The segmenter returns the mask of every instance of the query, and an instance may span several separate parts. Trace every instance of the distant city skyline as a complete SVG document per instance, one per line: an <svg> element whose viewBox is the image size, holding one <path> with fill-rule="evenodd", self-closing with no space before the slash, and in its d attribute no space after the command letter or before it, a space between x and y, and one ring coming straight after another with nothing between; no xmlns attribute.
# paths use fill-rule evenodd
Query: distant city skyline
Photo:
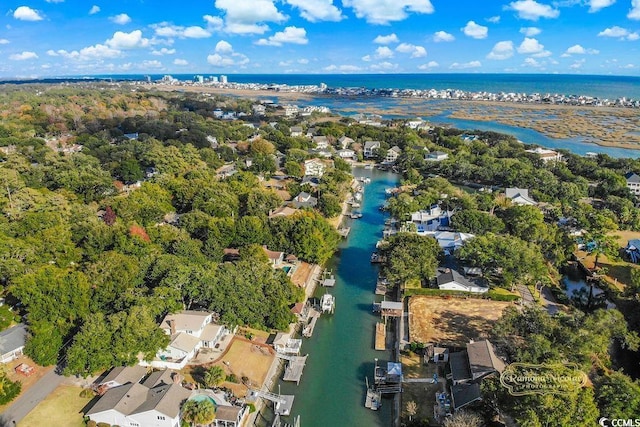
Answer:
<svg viewBox="0 0 640 427"><path fill-rule="evenodd" d="M220 0L205 2L144 1L140 0L87 3L79 0L4 1L0 22L0 77L13 78L82 75L151 73L239 74L422 73L538 73L640 75L640 0L478 1L412 0Z"/></svg>

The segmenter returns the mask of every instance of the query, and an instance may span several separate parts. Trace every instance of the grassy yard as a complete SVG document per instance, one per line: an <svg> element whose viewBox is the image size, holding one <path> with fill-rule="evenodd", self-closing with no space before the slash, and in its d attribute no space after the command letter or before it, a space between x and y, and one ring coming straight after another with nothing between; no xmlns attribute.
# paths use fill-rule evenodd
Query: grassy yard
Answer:
<svg viewBox="0 0 640 427"><path fill-rule="evenodd" d="M16 400L30 388L41 378L54 368L52 367L43 367L36 365L29 357L23 356L4 365L6 371L9 379L14 382L18 381L22 383L21 393L14 400ZM27 377L15 371L15 367L23 363L29 365L35 369L34 373ZM6 405L0 405L0 414L2 414L7 407L14 402L11 402Z"/></svg>
<svg viewBox="0 0 640 427"><path fill-rule="evenodd" d="M433 424L433 416L434 412L433 408L435 401L435 393L442 391L443 383L434 384L420 382L422 383L404 383L401 399L401 419L408 421L409 415L407 412L407 406L409 402L415 402L417 411L413 419L426 420ZM401 354L401 361L405 378L432 378L437 369L434 364L423 365L421 356L414 353ZM438 375L442 376L443 372L438 372Z"/></svg>
<svg viewBox="0 0 640 427"><path fill-rule="evenodd" d="M45 425L50 426L81 427L85 425L81 411L91 399L79 397L83 388L72 386L66 386L62 385L57 388L43 401L34 408L18 425L20 427L36 427Z"/></svg>

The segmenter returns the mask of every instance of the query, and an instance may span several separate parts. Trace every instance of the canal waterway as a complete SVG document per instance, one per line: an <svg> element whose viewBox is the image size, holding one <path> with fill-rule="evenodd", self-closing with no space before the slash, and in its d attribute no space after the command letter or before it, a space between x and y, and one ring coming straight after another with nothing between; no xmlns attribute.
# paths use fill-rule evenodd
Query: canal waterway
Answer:
<svg viewBox="0 0 640 427"><path fill-rule="evenodd" d="M376 242L381 239L385 216L378 208L385 202L385 188L397 186L399 178L393 173L357 168L353 171L356 177L366 176L371 178L371 183L365 185L364 199L362 207L363 218L351 221L351 232L327 267L336 275L336 286L327 290L336 298L336 309L334 315L323 315L319 320L312 337L304 341L301 354L309 354L300 384L280 382L280 393L296 395L289 422L293 424L293 417L299 415L303 427L364 426L369 427L380 426L389 427L392 423L393 399L383 399L383 406L377 412L364 408L365 394L365 376L371 381L376 357L381 363L391 360L391 351L377 351L373 349L375 325L380 318L371 313L378 268L370 263L370 255L375 249ZM319 298L326 290L319 286L315 293Z"/></svg>

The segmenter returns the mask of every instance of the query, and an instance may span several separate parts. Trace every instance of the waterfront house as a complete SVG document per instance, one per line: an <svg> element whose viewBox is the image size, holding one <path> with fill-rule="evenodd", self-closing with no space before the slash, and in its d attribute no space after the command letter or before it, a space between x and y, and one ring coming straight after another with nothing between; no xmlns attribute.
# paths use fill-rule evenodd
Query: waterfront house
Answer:
<svg viewBox="0 0 640 427"><path fill-rule="evenodd" d="M535 206L538 204L534 200L529 197L529 189L511 188L505 188L505 196L509 199L515 204L522 205Z"/></svg>
<svg viewBox="0 0 640 427"><path fill-rule="evenodd" d="M366 141L364 145L364 149L363 154L365 158L371 158L376 156L376 150L380 148L381 144L379 141Z"/></svg>
<svg viewBox="0 0 640 427"><path fill-rule="evenodd" d="M252 106L253 114L256 116L264 116L266 113L266 106L265 106L261 104L255 104L253 105Z"/></svg>
<svg viewBox="0 0 640 427"><path fill-rule="evenodd" d="M282 267L284 260L284 252L274 251L269 250L266 246L263 246L263 250L267 257L270 263L273 268L278 268Z"/></svg>
<svg viewBox="0 0 640 427"><path fill-rule="evenodd" d="M286 105L283 107L284 113L284 115L288 117L292 116L297 115L299 111L298 106L294 105Z"/></svg>
<svg viewBox="0 0 640 427"><path fill-rule="evenodd" d="M450 211L443 212L439 205L433 205L428 209L411 213L411 220L417 227L418 234L436 231L441 227L446 227L449 225Z"/></svg>
<svg viewBox="0 0 640 427"><path fill-rule="evenodd" d="M640 176L633 172L628 172L630 173L625 174L625 176L627 187L632 194L636 195L640 195Z"/></svg>
<svg viewBox="0 0 640 427"><path fill-rule="evenodd" d="M466 233L447 231L436 231L434 234L426 233L433 236L437 241L440 247L444 250L450 253L463 246L465 242L475 237L475 235L470 233Z"/></svg>
<svg viewBox="0 0 640 427"><path fill-rule="evenodd" d="M448 268L439 268L436 280L439 289L442 290L457 291L475 293L486 293L489 289L485 284L476 279L470 279L461 274L454 269Z"/></svg>
<svg viewBox="0 0 640 427"><path fill-rule="evenodd" d="M534 148L536 149L530 149L524 150L529 153L537 154L539 157L545 164L549 162L558 162L563 160L562 154L553 150L546 149L539 147Z"/></svg>
<svg viewBox="0 0 640 427"><path fill-rule="evenodd" d="M282 217L287 217L293 215L300 211L297 209L286 206L280 206L282 207L276 209L269 212L269 218Z"/></svg>
<svg viewBox="0 0 640 427"><path fill-rule="evenodd" d="M625 251L631 262L636 263L640 262L640 239L632 239L627 241L628 243L625 249Z"/></svg>
<svg viewBox="0 0 640 427"><path fill-rule="evenodd" d="M425 154L425 160L428 161L442 161L447 159L449 154L441 151L433 151L435 152L430 152Z"/></svg>
<svg viewBox="0 0 640 427"><path fill-rule="evenodd" d="M320 178L324 173L325 169L325 165L318 159L310 159L306 160L304 164L305 176L314 176Z"/></svg>
<svg viewBox="0 0 640 427"><path fill-rule="evenodd" d="M203 348L212 349L217 349L219 344L230 331L225 327L212 322L212 312L184 310L177 313L166 315L159 327L170 337L169 345L158 352L152 361L140 361L141 366L149 366L160 368L182 369L189 361L195 357L199 350Z"/></svg>
<svg viewBox="0 0 640 427"><path fill-rule="evenodd" d="M351 149L345 148L347 149L342 149L337 152L338 156L343 159L348 160L353 160L355 157L355 151Z"/></svg>
<svg viewBox="0 0 640 427"><path fill-rule="evenodd" d="M388 148L385 158L384 163L389 164L394 164L399 156L402 152L402 150L397 146L395 146L389 149Z"/></svg>
<svg viewBox="0 0 640 427"><path fill-rule="evenodd" d="M300 352L302 341L301 339L293 339L289 333L278 332L273 340L272 344L276 352L281 354L290 355L298 355Z"/></svg>
<svg viewBox="0 0 640 427"><path fill-rule="evenodd" d="M301 192L295 197L292 202L295 208L299 209L304 208L312 208L316 207L318 202L317 198L311 196L311 194L305 192Z"/></svg>
<svg viewBox="0 0 640 427"><path fill-rule="evenodd" d="M27 330L26 325L22 324L19 324L0 332L0 363L7 363L22 356L24 347L26 342Z"/></svg>

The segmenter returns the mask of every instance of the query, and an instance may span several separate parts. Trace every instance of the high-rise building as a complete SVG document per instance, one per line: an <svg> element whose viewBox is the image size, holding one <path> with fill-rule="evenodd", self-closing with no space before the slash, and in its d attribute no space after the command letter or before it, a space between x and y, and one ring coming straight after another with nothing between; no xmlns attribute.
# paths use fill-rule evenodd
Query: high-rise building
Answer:
<svg viewBox="0 0 640 427"><path fill-rule="evenodd" d="M220 83L224 83L223 84L228 82L228 79L226 75L221 75L220 78Z"/></svg>

